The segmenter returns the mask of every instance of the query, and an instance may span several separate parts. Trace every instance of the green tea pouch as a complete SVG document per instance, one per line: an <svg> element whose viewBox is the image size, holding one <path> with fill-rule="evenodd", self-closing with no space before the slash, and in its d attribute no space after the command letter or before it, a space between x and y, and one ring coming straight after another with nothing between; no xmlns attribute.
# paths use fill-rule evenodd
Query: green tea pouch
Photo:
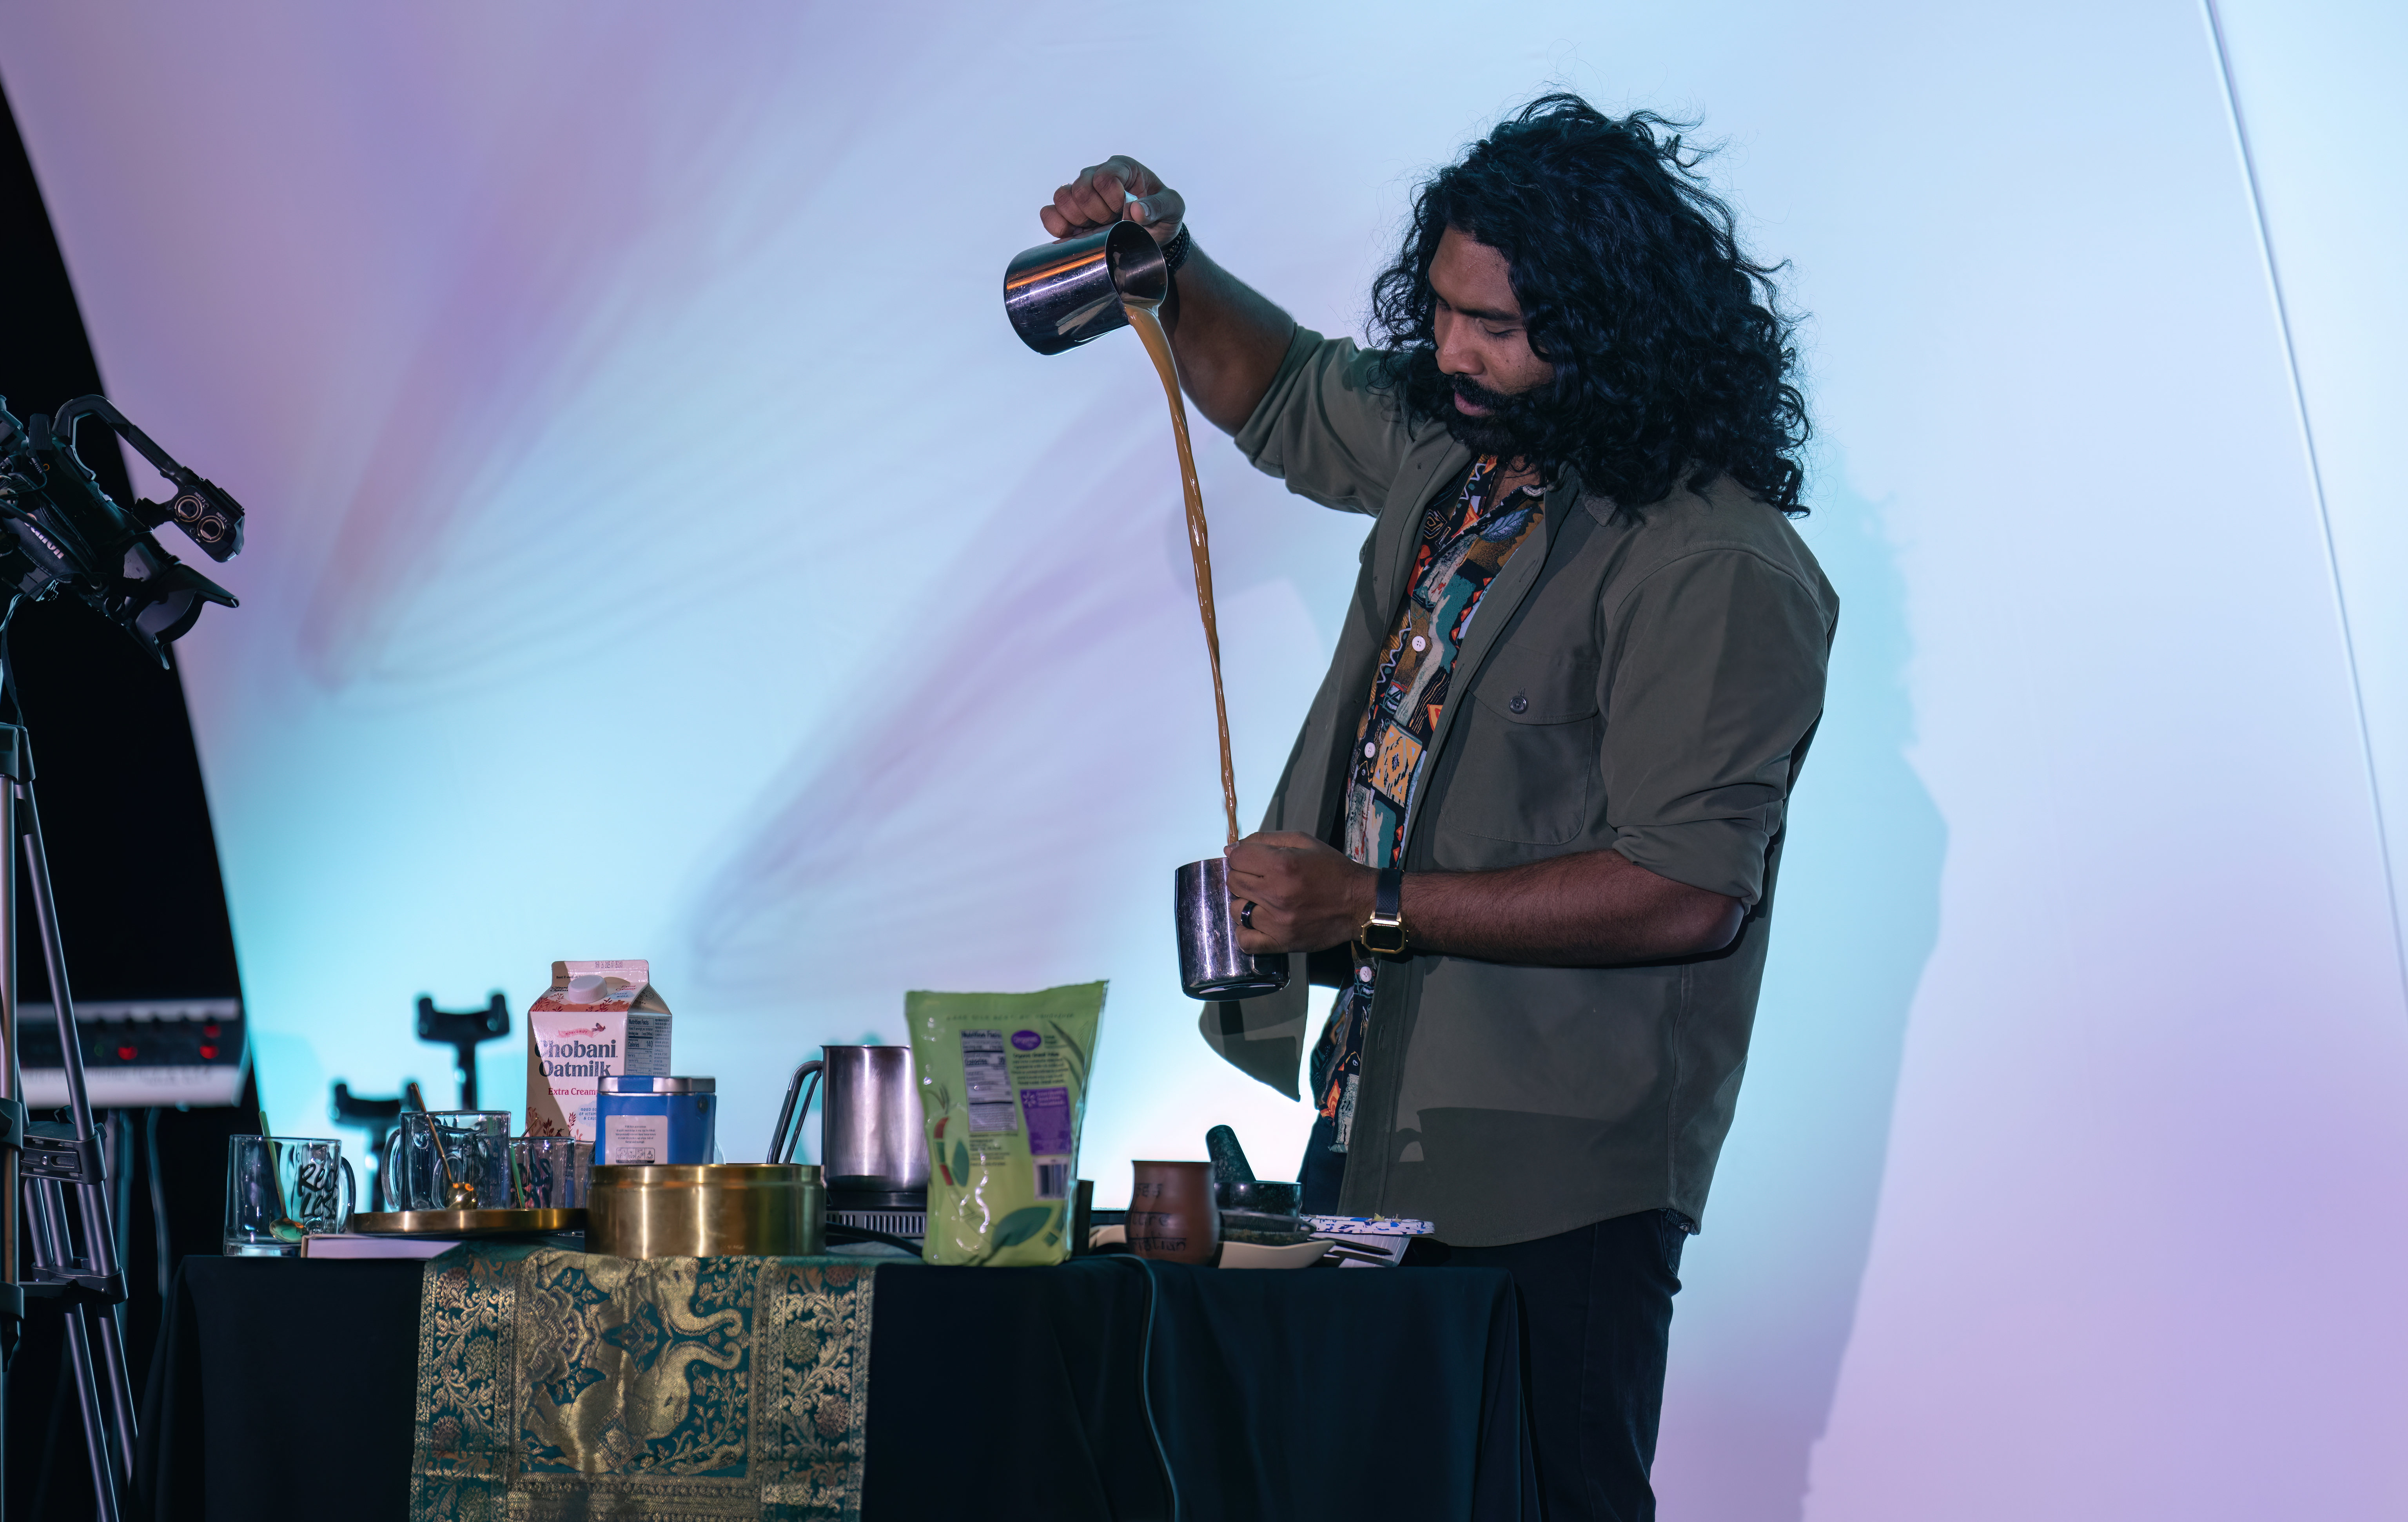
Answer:
<svg viewBox="0 0 2408 1522"><path fill-rule="evenodd" d="M1038 1266L1060 1263L1070 1252L1068 1217L1088 1078L1107 984L1100 982L1016 995L909 992L907 1020L923 1105L931 1167L924 1259L934 1264Z"/></svg>

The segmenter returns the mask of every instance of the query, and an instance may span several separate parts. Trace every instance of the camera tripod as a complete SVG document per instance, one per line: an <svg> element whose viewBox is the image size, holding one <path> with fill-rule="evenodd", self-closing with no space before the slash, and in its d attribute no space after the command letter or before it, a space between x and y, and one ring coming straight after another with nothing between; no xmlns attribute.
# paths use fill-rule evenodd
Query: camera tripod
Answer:
<svg viewBox="0 0 2408 1522"><path fill-rule="evenodd" d="M25 727L0 721L0 837L11 861L0 868L0 1404L25 1315L52 1310L65 1317L64 1348L79 1404L98 1522L120 1522L133 1471L136 1423L123 1345L124 1276L117 1257L108 1164L93 1125L33 784L34 771ZM67 1126L27 1127L17 1039L17 896L20 861L31 895L58 1026L71 1117ZM19 1283L21 1193L32 1258L31 1276ZM0 619L0 692L11 676Z"/></svg>
<svg viewBox="0 0 2408 1522"><path fill-rule="evenodd" d="M64 1317L64 1355L77 1390L99 1522L119 1522L133 1471L136 1426L121 1325L125 1288L112 1219L108 1160L94 1130L34 789L34 768L22 722L0 724L0 1403L26 1311L53 1308ZM166 454L103 396L86 395L20 421L0 398L0 583L11 598L0 618L0 695L10 695L6 630L19 604L70 592L167 666L165 645L189 631L206 605L236 605L235 596L166 552L149 530L173 521L215 562L232 559L243 543L243 510L230 496ZM64 1127L28 1125L23 1108L17 1023L17 889L20 861L36 916L59 1032L71 1120ZM75 448L77 424L94 419L150 462L177 489L166 505L136 499L132 512L109 498ZM20 1224L30 1227L31 1276L20 1282Z"/></svg>

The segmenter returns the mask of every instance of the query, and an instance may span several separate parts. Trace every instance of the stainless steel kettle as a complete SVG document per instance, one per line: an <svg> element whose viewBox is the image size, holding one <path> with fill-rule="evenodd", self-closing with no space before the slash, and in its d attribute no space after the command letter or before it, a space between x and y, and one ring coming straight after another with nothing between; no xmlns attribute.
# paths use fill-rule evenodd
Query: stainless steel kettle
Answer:
<svg viewBox="0 0 2408 1522"><path fill-rule="evenodd" d="M909 1045L824 1045L823 1058L805 1062L796 1071L779 1116L767 1160L772 1163L791 1162L813 1093L825 1084L819 1166L830 1195L924 1195L930 1170L912 1052Z"/></svg>

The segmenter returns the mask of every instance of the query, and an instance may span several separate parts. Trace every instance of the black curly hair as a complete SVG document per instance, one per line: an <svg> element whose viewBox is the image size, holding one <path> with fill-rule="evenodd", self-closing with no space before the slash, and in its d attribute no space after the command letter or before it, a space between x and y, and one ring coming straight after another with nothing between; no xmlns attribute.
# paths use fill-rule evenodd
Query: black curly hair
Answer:
<svg viewBox="0 0 2408 1522"><path fill-rule="evenodd" d="M1610 118L1573 93L1550 93L1533 101L1419 189L1402 251L1372 286L1371 336L1387 348L1386 377L1414 419L1438 419L1478 451L1518 455L1552 477L1570 466L1584 487L1634 508L1661 500L1681 481L1696 490L1726 472L1761 501L1799 516L1803 474L1797 458L1811 431L1803 396L1795 385L1794 319L1781 309L1771 277L1782 266L1755 263L1738 247L1731 209L1709 190L1677 124L1648 111ZM1555 384L1511 397L1456 381L1437 368L1430 266L1450 226L1505 255L1532 351L1555 366ZM1494 415L1468 418L1451 404L1460 390Z"/></svg>

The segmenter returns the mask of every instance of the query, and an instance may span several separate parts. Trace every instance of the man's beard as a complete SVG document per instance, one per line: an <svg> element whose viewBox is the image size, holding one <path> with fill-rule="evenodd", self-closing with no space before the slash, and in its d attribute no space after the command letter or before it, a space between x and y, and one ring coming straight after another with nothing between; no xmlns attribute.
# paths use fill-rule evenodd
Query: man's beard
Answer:
<svg viewBox="0 0 2408 1522"><path fill-rule="evenodd" d="M1534 453L1534 446L1548 436L1546 397L1554 389L1550 384L1516 395L1494 391L1464 377L1441 374L1440 379L1455 395L1485 410L1484 416L1469 416L1447 399L1441 415L1450 434L1478 455L1496 455L1506 463Z"/></svg>

